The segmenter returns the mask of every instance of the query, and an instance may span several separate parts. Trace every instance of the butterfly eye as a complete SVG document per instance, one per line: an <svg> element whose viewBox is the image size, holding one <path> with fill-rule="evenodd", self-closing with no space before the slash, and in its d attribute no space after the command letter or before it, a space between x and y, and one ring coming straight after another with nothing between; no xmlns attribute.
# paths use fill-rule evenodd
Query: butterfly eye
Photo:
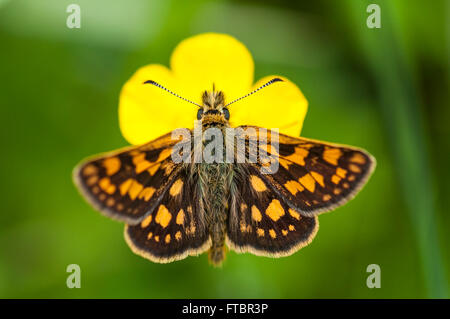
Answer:
<svg viewBox="0 0 450 319"><path fill-rule="evenodd" d="M230 116L230 114L228 108L223 108L222 111L224 115L226 120L229 120Z"/></svg>
<svg viewBox="0 0 450 319"><path fill-rule="evenodd" d="M197 119L200 120L202 118L203 114L203 109L201 108L199 109L198 110L197 115Z"/></svg>

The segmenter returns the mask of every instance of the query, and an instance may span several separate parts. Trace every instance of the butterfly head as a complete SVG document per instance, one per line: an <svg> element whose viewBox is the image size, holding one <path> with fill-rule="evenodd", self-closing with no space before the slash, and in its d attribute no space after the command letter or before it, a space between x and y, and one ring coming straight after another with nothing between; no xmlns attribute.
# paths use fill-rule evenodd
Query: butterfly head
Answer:
<svg viewBox="0 0 450 319"><path fill-rule="evenodd" d="M197 113L197 120L209 120L221 122L228 121L230 117L229 109L225 105L225 100L223 91L215 91L214 86L212 91L205 91L202 96L202 105L199 109Z"/></svg>

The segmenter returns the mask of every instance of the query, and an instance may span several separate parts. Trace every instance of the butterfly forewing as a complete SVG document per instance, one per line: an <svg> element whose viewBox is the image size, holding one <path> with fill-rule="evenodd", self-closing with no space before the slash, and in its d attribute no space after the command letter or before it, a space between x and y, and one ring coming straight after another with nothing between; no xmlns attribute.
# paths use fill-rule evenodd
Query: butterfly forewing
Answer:
<svg viewBox="0 0 450 319"><path fill-rule="evenodd" d="M274 158L278 161L277 169L271 174L264 174L260 173L259 177L264 180L275 193L292 208L298 211L305 216L311 216L331 210L345 203L355 195L365 183L374 169L375 161L373 157L364 150L347 146L322 142L303 138L295 138L280 134L277 142L273 143L268 147L264 147L264 143L270 144L270 130L267 137L259 140L259 149L263 148ZM263 165L258 157L258 162L253 164L260 172ZM255 150L249 149L248 154ZM249 138L251 144L253 137ZM276 143L277 148L273 147Z"/></svg>
<svg viewBox="0 0 450 319"><path fill-rule="evenodd" d="M129 148L100 156L83 162L74 169L74 180L85 197L92 205L108 216L132 224L138 223L157 206L165 192L175 180L180 170L181 166L173 163L171 156L172 147L179 141L172 138L170 133L154 141L141 146Z"/></svg>

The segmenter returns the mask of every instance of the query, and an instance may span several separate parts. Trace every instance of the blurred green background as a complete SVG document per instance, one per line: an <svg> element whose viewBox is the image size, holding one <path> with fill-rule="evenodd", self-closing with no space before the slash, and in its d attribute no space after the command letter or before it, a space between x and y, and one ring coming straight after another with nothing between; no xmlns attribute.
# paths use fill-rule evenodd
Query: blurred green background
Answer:
<svg viewBox="0 0 450 319"><path fill-rule="evenodd" d="M449 292L450 260L450 184L449 65L450 1L351 1L279 1L263 4L258 1L200 1L0 0L0 49L1 135L0 296L5 298L298 298L446 298ZM274 259L230 253L222 269L211 268L205 255L165 265L155 264L133 254L123 239L123 225L102 216L85 203L72 184L71 170L84 157L127 145L118 128L118 99L120 88L139 67L152 63L167 63L175 45L188 36L211 31L231 34L247 45L255 60L255 79L271 74L282 74L297 83L310 103L302 136L364 147L377 157L378 166L370 182L354 200L334 212L320 217L320 230L313 243L291 257ZM379 263L381 270L381 289L369 289L366 285L366 266ZM68 29L66 8L71 2L81 5L81 29ZM366 6L372 2L381 6L381 29L368 29ZM66 267L74 263L81 266L81 289L68 289Z"/></svg>

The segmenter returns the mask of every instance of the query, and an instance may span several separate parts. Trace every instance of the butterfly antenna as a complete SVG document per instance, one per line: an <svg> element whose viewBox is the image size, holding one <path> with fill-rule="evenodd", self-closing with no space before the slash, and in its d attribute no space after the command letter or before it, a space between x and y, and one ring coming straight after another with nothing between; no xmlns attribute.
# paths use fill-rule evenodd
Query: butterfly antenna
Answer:
<svg viewBox="0 0 450 319"><path fill-rule="evenodd" d="M199 106L197 107L201 107L202 106L198 104L179 95L164 87L158 83L152 80L147 80L149 81L146 81L142 84L151 84L162 89L175 96L185 101L193 104Z"/></svg>
<svg viewBox="0 0 450 319"><path fill-rule="evenodd" d="M283 81L282 79L278 78L273 78L273 79L266 83L260 87L249 93L231 102L224 106L226 107L236 102L249 96L266 87L276 82Z"/></svg>

